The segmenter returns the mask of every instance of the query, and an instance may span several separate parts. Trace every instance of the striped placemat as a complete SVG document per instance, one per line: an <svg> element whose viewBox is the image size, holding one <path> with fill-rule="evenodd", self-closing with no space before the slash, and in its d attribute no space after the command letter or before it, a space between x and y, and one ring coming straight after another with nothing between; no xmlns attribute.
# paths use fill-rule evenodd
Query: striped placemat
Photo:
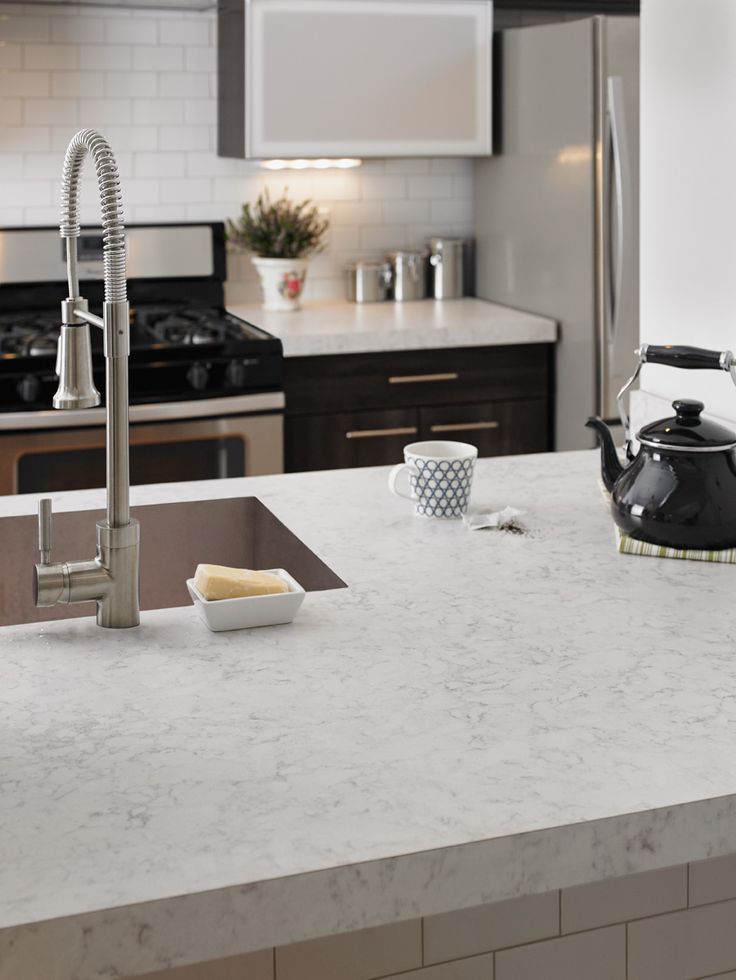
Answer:
<svg viewBox="0 0 736 980"><path fill-rule="evenodd" d="M638 540L623 532L614 524L618 552L625 554L640 555L649 557L683 559L690 560L736 564L736 548L715 551L688 549L678 549L654 544Z"/></svg>
<svg viewBox="0 0 736 980"><path fill-rule="evenodd" d="M736 564L736 548L732 548L716 551L689 549L680 549L658 545L636 539L625 533L615 523L613 524L618 553L649 557L727 563ZM610 515L610 495L601 482L600 486Z"/></svg>

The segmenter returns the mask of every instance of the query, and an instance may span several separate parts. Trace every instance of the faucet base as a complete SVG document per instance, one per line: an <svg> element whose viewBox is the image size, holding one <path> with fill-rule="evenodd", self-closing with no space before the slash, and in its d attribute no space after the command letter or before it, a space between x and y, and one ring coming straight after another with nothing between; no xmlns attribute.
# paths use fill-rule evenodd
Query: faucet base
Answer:
<svg viewBox="0 0 736 980"><path fill-rule="evenodd" d="M107 628L131 628L139 625L139 563L140 529L138 522L132 518L126 526L112 528L105 520L97 523L97 554L94 559L61 563L35 565L34 597L37 607L50 607L60 603L64 604L95 601L97 606L97 625Z"/></svg>
<svg viewBox="0 0 736 980"><path fill-rule="evenodd" d="M124 527L110 527L106 520L97 523L97 560L106 569L111 585L97 601L97 625L107 628L131 628L140 624L139 603L139 572L140 526L137 520L132 519Z"/></svg>

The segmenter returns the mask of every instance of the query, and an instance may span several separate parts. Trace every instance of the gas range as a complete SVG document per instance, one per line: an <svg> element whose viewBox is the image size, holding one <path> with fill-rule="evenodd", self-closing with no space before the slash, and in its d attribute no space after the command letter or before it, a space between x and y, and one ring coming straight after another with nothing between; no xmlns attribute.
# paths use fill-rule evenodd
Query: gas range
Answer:
<svg viewBox="0 0 736 980"><path fill-rule="evenodd" d="M222 222L169 225L135 225L126 227L128 286L131 322L129 438L131 480L134 484L256 475L283 471L283 428L282 349L280 340L227 312L224 306L225 238ZM0 493L22 493L98 487L105 484L105 408L99 407L77 410L53 410L52 399L57 387L56 354L60 328L60 304L67 294L65 257L58 227L0 229ZM103 299L101 230L88 227L78 241L79 289L93 311L100 309ZM101 331L91 327L94 382L104 401L106 384Z"/></svg>
<svg viewBox="0 0 736 980"><path fill-rule="evenodd" d="M128 226L129 291L131 314L130 403L136 405L221 399L282 389L282 343L259 328L228 313L224 308L224 229L220 223L169 226ZM59 304L66 294L61 240L57 228L0 229L0 428L5 414L48 411L56 385L55 360L60 327ZM102 240L100 231L84 228L79 246L81 290L94 310L102 299ZM104 364L101 332L92 330L95 382L104 399Z"/></svg>

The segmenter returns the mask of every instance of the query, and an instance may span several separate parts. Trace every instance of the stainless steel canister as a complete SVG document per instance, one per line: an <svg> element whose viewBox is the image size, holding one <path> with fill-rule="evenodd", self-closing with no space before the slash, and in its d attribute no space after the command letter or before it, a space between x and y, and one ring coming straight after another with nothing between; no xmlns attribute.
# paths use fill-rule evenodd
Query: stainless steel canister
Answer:
<svg viewBox="0 0 736 980"><path fill-rule="evenodd" d="M430 288L432 296L436 299L444 299L459 298L464 295L464 239L435 237L429 240Z"/></svg>
<svg viewBox="0 0 736 980"><path fill-rule="evenodd" d="M389 263L385 261L378 261L358 260L349 264L346 269L347 279L347 297L349 301L360 303L383 301L389 299L391 279L391 269Z"/></svg>
<svg viewBox="0 0 736 980"><path fill-rule="evenodd" d="M388 258L391 267L393 299L397 301L419 300L425 298L427 294L427 261L428 253L424 250L410 251L399 250L389 253Z"/></svg>

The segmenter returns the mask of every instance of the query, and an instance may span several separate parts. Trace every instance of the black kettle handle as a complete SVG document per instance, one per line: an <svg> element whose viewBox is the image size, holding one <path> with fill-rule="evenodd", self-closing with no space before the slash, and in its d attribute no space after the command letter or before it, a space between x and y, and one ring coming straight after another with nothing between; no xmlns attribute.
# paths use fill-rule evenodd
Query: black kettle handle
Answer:
<svg viewBox="0 0 736 980"><path fill-rule="evenodd" d="M711 369L727 371L731 368L733 357L730 351L718 351L689 346L668 345L664 346L650 345L643 345L640 349L640 363L659 364L684 369Z"/></svg>

